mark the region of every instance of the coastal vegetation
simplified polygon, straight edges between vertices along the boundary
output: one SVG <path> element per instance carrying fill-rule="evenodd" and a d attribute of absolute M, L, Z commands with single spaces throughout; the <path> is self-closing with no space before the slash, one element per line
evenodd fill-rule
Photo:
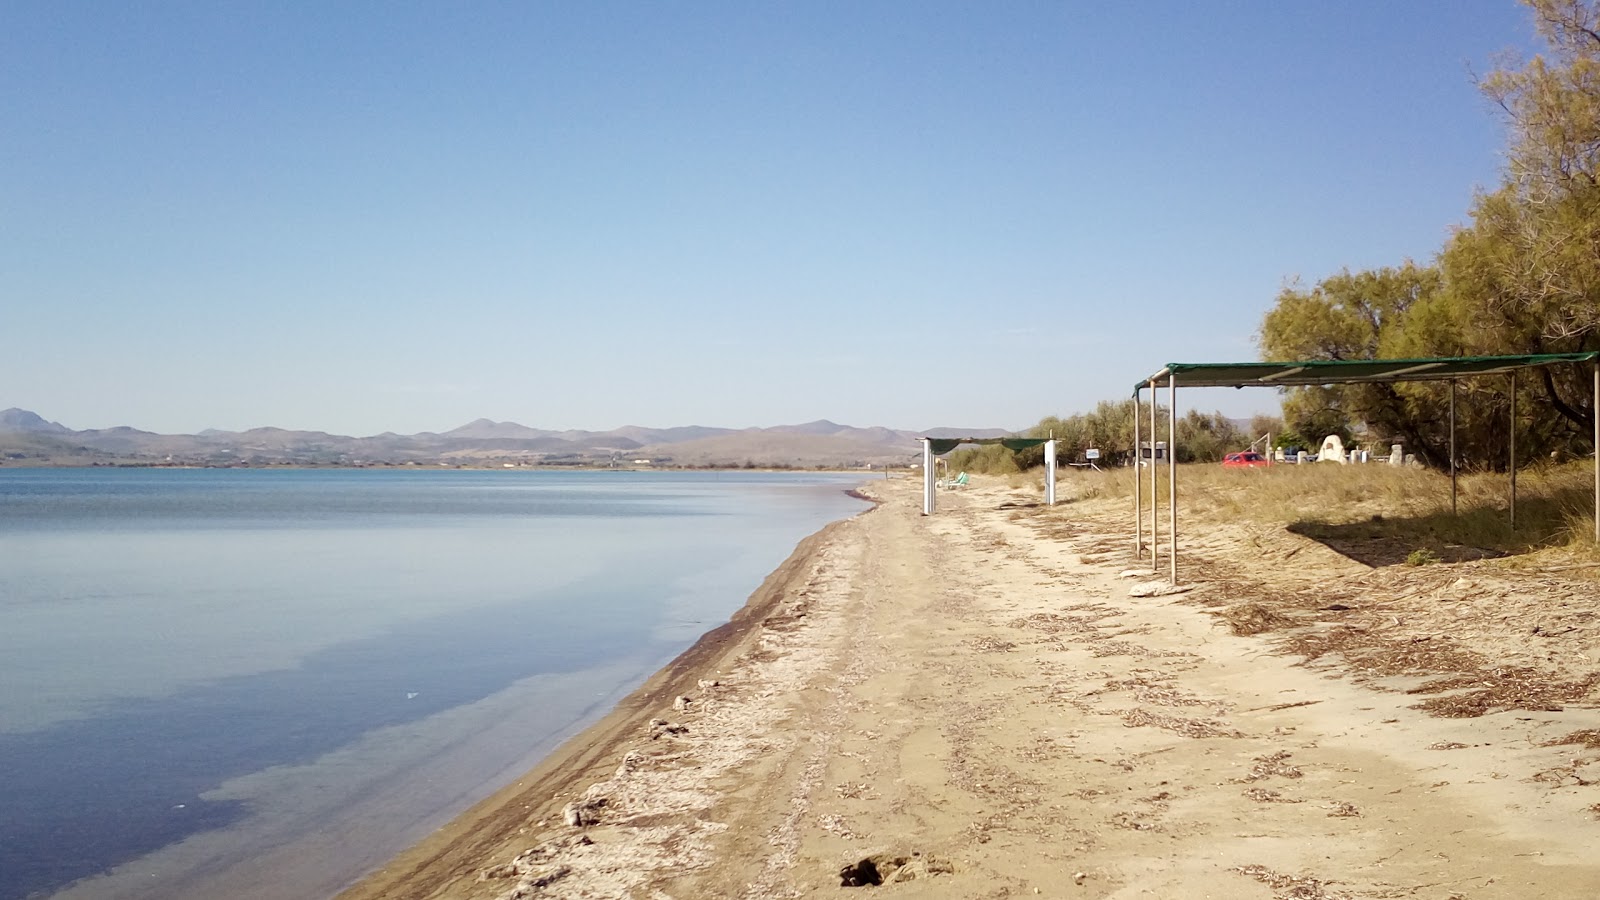
<path fill-rule="evenodd" d="M 1211 521 L 1274 525 L 1359 554 L 1398 553 L 1401 559 L 1419 548 L 1444 561 L 1576 550 L 1594 552 L 1593 469 L 1591 460 L 1540 464 L 1518 471 L 1516 527 L 1509 520 L 1509 480 L 1506 474 L 1483 470 L 1459 475 L 1456 510 L 1452 510 L 1449 474 L 1420 466 L 1315 464 L 1239 470 L 1212 465 L 1182 466 L 1178 472 L 1180 515 Z M 1077 469 L 1061 473 L 1058 496 L 1079 499 L 1118 499 L 1133 503 L 1134 469 L 1121 468 L 1096 472 Z M 1164 467 L 1157 467 L 1157 495 L 1164 511 L 1168 477 Z M 1149 504 L 1149 469 L 1140 470 L 1145 504 Z M 1016 477 L 1040 480 L 1042 471 Z"/>
<path fill-rule="evenodd" d="M 1062 464 L 1088 463 L 1087 451 L 1098 450 L 1097 466 L 1122 466 L 1130 463 L 1134 438 L 1134 404 L 1131 398 L 1117 402 L 1103 401 L 1090 412 L 1060 417 L 1050 416 L 1020 433 L 1023 437 L 1056 439 Z M 1225 453 L 1233 451 L 1270 432 L 1277 446 L 1287 446 L 1277 438 L 1283 430 L 1282 420 L 1269 416 L 1256 416 L 1246 427 L 1218 412 L 1208 413 L 1190 409 L 1177 420 L 1178 439 L 1177 456 L 1179 462 L 1218 462 Z M 1031 470 L 1044 465 L 1043 448 L 1012 451 L 998 444 L 961 448 L 951 453 L 948 464 L 954 469 L 990 474 L 1009 474 Z M 1164 436 L 1169 408 L 1157 405 L 1156 414 Z M 1148 428 L 1149 406 L 1143 406 L 1141 427 Z"/>
<path fill-rule="evenodd" d="M 1502 183 L 1474 198 L 1468 224 L 1454 232 L 1429 266 L 1408 261 L 1372 270 L 1340 272 L 1309 286 L 1287 285 L 1263 320 L 1258 339 L 1264 359 L 1360 359 L 1556 353 L 1600 350 L 1600 10 L 1586 0 L 1527 0 L 1546 51 L 1520 64 L 1502 66 L 1481 79 L 1478 86 L 1502 114 L 1509 135 Z M 1448 463 L 1447 383 L 1299 387 L 1289 391 L 1282 408 L 1290 426 L 1306 434 L 1337 433 L 1359 422 L 1400 441 L 1430 465 Z M 1592 370 L 1578 366 L 1553 366 L 1516 379 L 1518 448 L 1532 455 L 1593 453 Z M 1475 465 L 1502 469 L 1507 458 L 1511 388 L 1508 378 L 1462 379 L 1458 406 L 1458 451 Z"/>
<path fill-rule="evenodd" d="M 1509 137 L 1502 183 L 1475 196 L 1468 224 L 1456 230 L 1429 265 L 1407 260 L 1374 269 L 1337 272 L 1310 285 L 1294 282 L 1284 287 L 1264 316 L 1257 336 L 1261 357 L 1270 360 L 1332 360 L 1565 353 L 1600 350 L 1600 5 L 1590 0 L 1527 0 L 1545 51 L 1520 64 L 1509 63 L 1479 79 L 1479 87 L 1503 117 Z M 1502 470 L 1508 465 L 1513 391 L 1517 402 L 1516 441 L 1522 458 L 1575 458 L 1595 453 L 1592 368 L 1567 365 L 1541 368 L 1515 380 L 1500 376 L 1461 379 L 1457 385 L 1457 459 L 1468 468 Z M 1277 445 L 1311 445 L 1327 434 L 1366 439 L 1382 447 L 1397 441 L 1427 466 L 1449 467 L 1449 385 L 1445 381 L 1296 387 L 1285 392 Z M 1114 462 L 1132 446 L 1132 402 L 1103 403 L 1091 414 L 1042 420 L 1028 435 L 1054 434 L 1070 452 L 1097 446 Z M 1269 429 L 1253 427 L 1245 434 L 1222 416 L 1189 412 L 1179 422 L 1179 461 L 1208 461 Z M 954 466 L 980 471 L 1026 470 L 1042 461 L 1042 454 L 1011 454 L 985 447 L 951 461 Z"/>
<path fill-rule="evenodd" d="M 1279 292 L 1256 334 L 1261 357 L 1268 360 L 1345 360 L 1567 353 L 1600 350 L 1600 4 L 1591 0 L 1525 0 L 1545 49 L 1528 61 L 1509 61 L 1477 81 L 1507 126 L 1506 162 L 1500 184 L 1474 197 L 1469 222 L 1456 230 L 1429 264 L 1406 260 L 1373 269 L 1338 272 L 1308 285 L 1293 281 Z M 1430 470 L 1371 466 L 1280 467 L 1268 472 L 1224 472 L 1218 467 L 1192 467 L 1182 472 L 1184 503 L 1199 512 L 1246 519 L 1264 516 L 1355 540 L 1382 537 L 1412 545 L 1417 562 L 1450 557 L 1450 547 L 1477 547 L 1493 553 L 1520 553 L 1546 546 L 1593 542 L 1592 466 L 1562 463 L 1595 455 L 1592 367 L 1559 364 L 1510 376 L 1463 378 L 1455 386 L 1457 464 L 1463 471 L 1456 515 L 1449 506 L 1451 384 L 1436 382 L 1295 387 L 1284 391 L 1281 420 L 1260 417 L 1245 428 L 1221 415 L 1190 411 L 1177 420 L 1177 461 L 1212 462 L 1270 432 L 1273 446 L 1315 447 L 1328 434 L 1384 451 L 1395 442 Z M 1064 462 L 1082 461 L 1086 449 L 1099 448 L 1101 465 L 1128 466 L 1133 445 L 1133 402 L 1101 402 L 1091 413 L 1043 419 L 1025 435 L 1057 438 Z M 950 468 L 989 473 L 1026 473 L 1042 465 L 1043 453 L 986 446 L 952 453 Z M 1513 395 L 1518 456 L 1534 464 L 1520 475 L 1517 528 L 1505 516 Z M 1133 492 L 1131 471 L 1067 473 L 1089 495 Z"/>

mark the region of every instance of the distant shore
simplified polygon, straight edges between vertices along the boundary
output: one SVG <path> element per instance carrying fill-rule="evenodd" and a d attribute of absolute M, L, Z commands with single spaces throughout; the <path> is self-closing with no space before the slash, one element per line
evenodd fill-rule
<path fill-rule="evenodd" d="M 172 469 L 195 470 L 313 470 L 436 471 L 447 470 L 527 472 L 584 472 L 607 473 L 668 472 L 859 473 L 881 477 L 886 470 L 884 466 L 840 466 L 698 465 L 621 465 L 617 466 L 542 464 L 487 464 L 404 463 L 339 464 L 287 463 L 226 465 L 216 464 L 143 461 L 41 461 L 0 459 L 0 469 Z M 906 467 L 895 467 L 887 470 L 902 473 L 913 471 Z"/>

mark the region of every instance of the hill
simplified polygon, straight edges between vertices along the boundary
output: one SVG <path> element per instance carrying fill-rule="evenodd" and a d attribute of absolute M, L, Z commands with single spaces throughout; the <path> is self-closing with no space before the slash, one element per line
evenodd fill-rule
<path fill-rule="evenodd" d="M 609 431 L 543 430 L 513 422 L 478 419 L 448 431 L 356 437 L 266 426 L 239 432 L 210 429 L 191 435 L 164 435 L 127 426 L 76 431 L 26 409 L 0 410 L 0 465 L 191 465 L 220 466 L 319 465 L 342 466 L 399 465 L 537 465 L 596 466 L 647 460 L 652 465 L 702 467 L 851 467 L 905 464 L 917 460 L 921 436 L 993 437 L 1009 433 L 1000 429 L 937 428 L 918 432 L 880 427 L 855 427 L 827 421 L 740 430 L 701 426 L 657 428 L 626 426 Z"/>

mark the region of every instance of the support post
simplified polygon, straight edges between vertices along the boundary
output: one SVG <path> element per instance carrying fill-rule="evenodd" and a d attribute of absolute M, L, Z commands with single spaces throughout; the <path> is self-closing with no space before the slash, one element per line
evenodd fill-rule
<path fill-rule="evenodd" d="M 1135 519 L 1136 530 L 1135 545 L 1135 562 L 1143 558 L 1143 535 L 1142 478 L 1142 453 L 1140 419 L 1142 410 L 1140 401 L 1141 391 L 1136 389 L 1134 396 L 1133 419 L 1133 463 Z M 1597 453 L 1597 472 L 1600 472 L 1600 453 Z M 1600 488 L 1597 488 L 1597 498 L 1600 498 Z"/>
<path fill-rule="evenodd" d="M 1168 449 L 1170 536 L 1171 546 L 1169 558 L 1170 580 L 1173 585 L 1177 585 L 1177 523 L 1178 519 L 1176 483 L 1176 377 L 1175 372 L 1169 372 L 1169 412 Z"/>
<path fill-rule="evenodd" d="M 1449 465 L 1451 485 L 1452 516 L 1457 515 L 1457 449 L 1456 444 L 1457 436 L 1456 411 L 1457 379 L 1450 379 L 1449 386 Z"/>
<path fill-rule="evenodd" d="M 935 457 L 932 451 L 931 440 L 924 438 L 923 443 L 924 496 L 923 515 L 930 516 L 934 514 L 936 503 L 935 469 Z"/>
<path fill-rule="evenodd" d="M 1510 526 L 1514 531 L 1516 527 L 1517 473 L 1516 446 L 1516 427 L 1517 423 L 1516 408 L 1517 373 L 1513 370 L 1510 374 L 1510 402 L 1509 449 L 1510 504 L 1509 513 Z"/>
<path fill-rule="evenodd" d="M 1595 541 L 1600 544 L 1600 362 L 1596 362 L 1594 366 L 1593 381 L 1593 394 L 1591 408 L 1594 430 L 1595 468 L 1594 485 Z"/>
<path fill-rule="evenodd" d="M 1157 481 L 1158 463 L 1156 453 L 1157 443 L 1157 401 L 1158 397 L 1157 382 L 1152 378 L 1149 383 L 1152 399 L 1150 406 L 1150 428 L 1152 451 L 1150 468 L 1151 538 L 1151 565 L 1153 573 L 1159 571 L 1159 554 L 1158 485 Z"/>
<path fill-rule="evenodd" d="M 1048 506 L 1055 505 L 1057 459 L 1056 454 L 1056 441 L 1052 439 L 1045 442 L 1045 499 Z"/>

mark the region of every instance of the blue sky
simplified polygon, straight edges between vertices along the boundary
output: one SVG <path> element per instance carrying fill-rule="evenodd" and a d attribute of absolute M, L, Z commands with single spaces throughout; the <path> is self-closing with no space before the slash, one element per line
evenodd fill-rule
<path fill-rule="evenodd" d="M 825 417 L 855 425 L 1020 427 L 1127 395 L 1131 383 L 1167 362 L 1254 359 L 1258 322 L 1285 281 L 1433 257 L 1480 189 L 1498 182 L 1504 127 L 1471 82 L 1504 52 L 1531 48 L 1530 16 L 1511 0 L 1410 2 L 892 3 L 40 3 L 0 9 L 0 408 L 21 405 L 77 429 L 125 424 L 166 432 L 273 425 L 355 434 L 444 430 L 481 416 L 549 428 L 788 424 Z M 1181 402 L 1240 415 L 1277 406 L 1271 392 L 1195 392 Z"/>

